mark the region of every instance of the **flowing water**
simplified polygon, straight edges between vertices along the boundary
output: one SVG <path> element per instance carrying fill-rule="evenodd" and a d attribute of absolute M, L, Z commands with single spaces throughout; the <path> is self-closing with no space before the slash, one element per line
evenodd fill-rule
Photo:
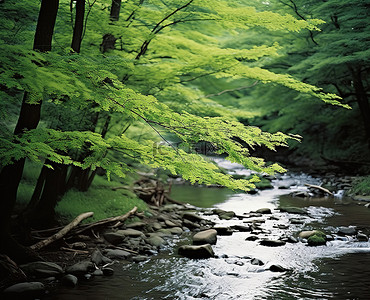
<path fill-rule="evenodd" d="M 309 247 L 302 243 L 288 243 L 281 247 L 267 247 L 259 245 L 256 241 L 245 241 L 251 232 L 236 232 L 230 236 L 219 236 L 217 243 L 213 248 L 217 258 L 201 260 L 192 260 L 178 256 L 173 248 L 169 247 L 147 261 L 142 263 L 115 264 L 115 275 L 111 277 L 97 277 L 81 283 L 75 289 L 59 289 L 52 299 L 238 299 L 370 299 L 370 242 L 357 242 L 350 237 L 345 237 L 328 242 L 326 246 Z M 293 235 L 301 230 L 320 229 L 327 232 L 333 232 L 337 226 L 345 226 L 354 225 L 368 234 L 370 226 L 370 210 L 348 199 L 320 198 L 296 198 L 286 195 L 291 191 L 304 190 L 304 183 L 318 184 L 319 180 L 303 174 L 290 174 L 273 181 L 274 189 L 262 191 L 255 195 L 236 193 L 225 189 L 196 187 L 180 185 L 174 187 L 172 197 L 177 200 L 190 203 L 202 208 L 219 208 L 233 211 L 240 215 L 265 207 L 270 208 L 278 219 L 270 220 L 268 216 L 264 216 L 261 225 L 267 238 L 277 238 L 287 235 Z M 287 214 L 274 210 L 279 206 L 292 206 L 305 208 L 310 212 L 307 216 Z M 220 221 L 216 216 L 204 216 L 224 226 L 241 225 L 252 219 Z M 282 273 L 271 272 L 268 268 L 273 265 L 280 265 L 290 270 Z M 224 165 L 232 172 L 240 174 L 248 172 L 235 165 Z M 293 217 L 299 217 L 305 224 L 292 225 L 288 219 Z M 251 258 L 257 258 L 265 264 L 260 266 L 251 264 Z M 182 237 L 172 242 L 176 245 L 190 242 Z M 277 188 L 280 186 L 290 186 L 289 190 Z M 289 224 L 288 228 L 283 227 Z"/>

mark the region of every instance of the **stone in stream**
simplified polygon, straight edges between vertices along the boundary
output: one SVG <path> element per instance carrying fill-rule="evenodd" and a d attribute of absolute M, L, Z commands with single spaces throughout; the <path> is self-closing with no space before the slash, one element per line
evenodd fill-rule
<path fill-rule="evenodd" d="M 104 268 L 102 268 L 103 275 L 108 276 L 112 276 L 114 274 L 114 270 L 112 268 L 106 267 Z"/>
<path fill-rule="evenodd" d="M 307 214 L 307 213 L 304 209 L 296 207 L 279 207 L 280 212 L 286 212 L 292 214 Z"/>
<path fill-rule="evenodd" d="M 186 245 L 180 246 L 178 250 L 178 254 L 189 258 L 200 259 L 202 259 L 214 257 L 214 253 L 212 248 L 210 244 L 207 244 L 203 245 Z"/>
<path fill-rule="evenodd" d="M 236 225 L 232 225 L 234 226 L 231 226 L 231 228 L 237 231 L 242 232 L 248 232 L 252 231 L 252 230 L 251 226 Z"/>
<path fill-rule="evenodd" d="M 321 232 L 322 231 L 315 230 L 312 230 L 308 231 L 303 231 L 298 234 L 298 237 L 302 239 L 307 239 L 311 236 L 316 234 L 320 234 Z"/>
<path fill-rule="evenodd" d="M 103 236 L 105 239 L 105 240 L 114 245 L 116 245 L 122 242 L 126 237 L 125 235 L 117 231 L 118 232 L 107 232 L 103 234 Z"/>
<path fill-rule="evenodd" d="M 24 282 L 22 283 L 18 283 L 11 286 L 5 289 L 3 292 L 5 296 L 5 299 L 16 299 L 14 300 L 23 299 L 35 299 L 39 298 L 43 296 L 45 292 L 45 287 L 43 283 L 39 282 Z"/>
<path fill-rule="evenodd" d="M 135 230 L 143 229 L 147 224 L 143 222 L 139 221 L 138 222 L 128 223 L 130 224 L 125 224 L 125 227 L 128 229 L 137 229 Z"/>
<path fill-rule="evenodd" d="M 200 228 L 200 225 L 189 220 L 185 219 L 183 221 L 183 226 L 188 227 L 186 228 L 193 229 Z"/>
<path fill-rule="evenodd" d="M 193 244 L 195 245 L 212 244 L 216 244 L 217 240 L 217 231 L 214 229 L 210 229 L 208 230 L 203 231 L 196 233 L 193 237 Z"/>
<path fill-rule="evenodd" d="M 343 235 L 355 235 L 357 232 L 356 228 L 351 226 L 350 227 L 346 227 L 342 226 L 338 228 L 338 234 Z"/>
<path fill-rule="evenodd" d="M 257 210 L 256 213 L 267 214 L 271 214 L 271 209 L 269 208 L 261 208 Z"/>
<path fill-rule="evenodd" d="M 302 219 L 294 218 L 289 219 L 290 223 L 293 224 L 304 224 L 304 220 Z"/>
<path fill-rule="evenodd" d="M 277 247 L 282 246 L 286 244 L 287 243 L 281 240 L 273 240 L 265 239 L 260 241 L 260 245 L 264 246 L 273 247 Z"/>
<path fill-rule="evenodd" d="M 356 195 L 352 197 L 353 200 L 358 201 L 370 202 L 370 196 Z"/>
<path fill-rule="evenodd" d="M 74 287 L 76 286 L 78 282 L 78 278 L 75 276 L 71 274 L 66 274 L 68 275 L 63 276 L 61 280 L 62 285 L 69 287 Z"/>
<path fill-rule="evenodd" d="M 308 246 L 316 246 L 325 245 L 326 243 L 326 236 L 323 234 L 313 234 L 315 235 L 311 235 L 307 240 Z"/>
<path fill-rule="evenodd" d="M 113 261 L 109 258 L 104 256 L 99 249 L 95 249 L 91 256 L 91 261 L 97 265 L 98 266 L 104 264 L 110 263 Z"/>
<path fill-rule="evenodd" d="M 173 228 L 169 228 L 169 230 L 172 234 L 177 235 L 181 235 L 183 233 L 183 229 L 180 227 L 171 227 Z"/>
<path fill-rule="evenodd" d="M 66 269 L 66 273 L 71 274 L 78 276 L 81 276 L 94 270 L 95 270 L 94 264 L 90 261 L 81 261 L 71 266 Z"/>
<path fill-rule="evenodd" d="M 367 235 L 366 235 L 362 233 L 358 233 L 356 237 L 358 241 L 365 242 L 369 241 L 368 240 L 368 239 Z"/>
<path fill-rule="evenodd" d="M 269 268 L 270 271 L 275 272 L 284 272 L 289 270 L 279 265 L 271 265 Z"/>
<path fill-rule="evenodd" d="M 227 211 L 223 213 L 219 215 L 218 215 L 221 220 L 230 220 L 235 217 L 235 212 L 231 211 Z"/>
<path fill-rule="evenodd" d="M 19 267 L 27 274 L 25 275 L 36 277 L 38 278 L 43 277 L 57 277 L 63 274 L 64 272 L 62 268 L 58 265 L 52 262 L 36 261 L 37 262 L 33 262 L 22 265 Z"/>
<path fill-rule="evenodd" d="M 185 219 L 195 223 L 201 223 L 199 222 L 206 220 L 201 217 L 193 213 L 189 212 L 185 212 L 182 217 L 184 218 L 182 219 Z"/>
<path fill-rule="evenodd" d="M 250 263 L 253 265 L 256 265 L 261 266 L 265 264 L 260 260 L 256 258 L 253 258 Z"/>
<path fill-rule="evenodd" d="M 146 240 L 147 243 L 155 247 L 159 247 L 163 245 L 165 242 L 163 238 L 158 235 L 154 234 L 150 234 L 152 235 L 148 238 Z"/>
<path fill-rule="evenodd" d="M 259 239 L 257 236 L 253 235 L 252 235 L 248 237 L 244 240 L 250 241 L 254 241 Z"/>
<path fill-rule="evenodd" d="M 231 235 L 233 234 L 233 230 L 229 227 L 222 227 L 216 226 L 218 227 L 214 227 L 212 228 L 216 230 L 218 235 L 222 236 L 226 236 Z"/>
<path fill-rule="evenodd" d="M 167 227 L 178 227 L 182 225 L 178 222 L 170 220 L 165 220 L 165 223 Z"/>
<path fill-rule="evenodd" d="M 124 260 L 130 258 L 132 256 L 131 253 L 128 252 L 123 250 L 117 249 L 107 249 L 105 250 L 105 254 L 108 258 L 115 259 L 119 259 Z"/>

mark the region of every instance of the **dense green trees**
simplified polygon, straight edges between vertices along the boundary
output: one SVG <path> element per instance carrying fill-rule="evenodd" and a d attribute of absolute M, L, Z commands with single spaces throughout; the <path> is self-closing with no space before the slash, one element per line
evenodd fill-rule
<path fill-rule="evenodd" d="M 286 145 L 288 139 L 298 138 L 279 132 L 272 134 L 238 122 L 238 118 L 248 116 L 216 102 L 199 80 L 222 80 L 233 86 L 242 83 L 249 86 L 250 80 L 275 83 L 333 104 L 339 104 L 337 95 L 324 93 L 314 86 L 301 82 L 286 74 L 277 74 L 262 68 L 260 62 L 277 53 L 278 45 L 250 45 L 231 47 L 230 41 L 250 28 L 255 27 L 296 32 L 303 29 L 315 30 L 320 21 L 313 19 L 299 20 L 289 15 L 284 16 L 271 12 L 260 11 L 251 6 L 251 1 L 116 1 L 59 1 L 42 0 L 35 34 L 34 21 L 38 12 L 38 0 L 21 5 L 11 0 L 1 4 L 1 54 L 0 85 L 1 108 L 7 119 L 2 130 L 0 149 L 1 174 L 0 193 L 5 198 L 0 202 L 1 220 L 0 229 L 3 241 L 9 240 L 8 224 L 25 158 L 45 164 L 39 177 L 40 184 L 36 187 L 33 200 L 43 205 L 36 210 L 50 209 L 44 211 L 48 216 L 61 194 L 57 187 L 75 182 L 77 173 L 88 182 L 98 166 L 106 170 L 108 177 L 112 173 L 122 177 L 132 168 L 131 161 L 136 161 L 154 168 L 162 168 L 191 181 L 207 184 L 216 183 L 235 189 L 249 190 L 256 179 L 246 180 L 235 180 L 219 171 L 215 165 L 196 153 L 184 150 L 199 142 L 211 143 L 218 154 L 225 154 L 230 161 L 241 163 L 249 169 L 270 174 L 284 170 L 276 164 L 266 164 L 261 158 L 250 156 L 250 150 L 256 147 L 265 147 L 272 150 L 276 147 Z M 153 129 L 156 137 L 136 140 L 128 129 L 130 124 L 145 124 Z M 183 148 L 176 148 L 168 141 L 159 149 L 152 149 L 158 138 L 166 135 L 176 136 Z M 14 111 L 14 104 L 24 95 L 20 116 Z M 112 121 L 121 123 L 121 132 L 108 129 Z M 4 242 L 2 252 L 11 253 L 15 245 Z M 45 6 L 50 6 L 47 10 L 47 19 L 43 19 Z M 13 134 L 13 122 L 17 118 L 18 124 Z M 51 35 L 54 29 L 53 47 L 51 52 Z M 37 127 L 41 107 L 41 126 Z M 17 16 L 26 12 L 24 20 Z M 31 125 L 22 120 L 33 120 Z M 57 13 L 55 29 L 53 21 Z M 15 255 L 16 260 L 23 255 Z M 30 114 L 24 107 L 31 109 Z M 30 46 L 34 42 L 33 52 Z"/>
<path fill-rule="evenodd" d="M 341 0 L 331 1 L 278 1 L 271 1 L 265 8 L 294 15 L 301 19 L 314 18 L 322 19 L 326 22 L 320 26 L 321 31 L 303 31 L 293 37 L 285 34 L 269 35 L 276 41 L 285 46 L 281 51 L 281 56 L 264 64 L 269 70 L 291 74 L 305 82 L 321 87 L 324 91 L 336 93 L 342 97 L 344 102 L 352 106 L 351 110 L 336 109 L 311 100 L 305 101 L 295 101 L 306 97 L 279 87 L 272 87 L 267 91 L 257 87 L 249 98 L 250 102 L 247 107 L 259 107 L 262 118 L 255 124 L 263 125 L 264 129 L 273 131 L 277 128 L 286 132 L 294 132 L 300 134 L 304 137 L 303 142 L 298 146 L 300 154 L 319 160 L 323 157 L 331 163 L 352 162 L 353 168 L 358 170 L 368 164 L 370 114 L 368 97 L 369 89 L 368 75 L 369 69 L 369 48 L 370 44 L 368 39 L 369 25 L 367 12 L 369 8 L 367 1 L 357 1 L 353 3 Z M 348 168 L 352 165 L 347 163 L 344 167 Z"/>

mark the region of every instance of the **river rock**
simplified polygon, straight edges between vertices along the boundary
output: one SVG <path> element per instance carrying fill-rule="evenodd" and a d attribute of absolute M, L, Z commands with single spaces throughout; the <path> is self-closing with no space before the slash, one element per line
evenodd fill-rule
<path fill-rule="evenodd" d="M 212 228 L 216 230 L 218 235 L 223 236 L 228 236 L 233 234 L 233 230 L 229 227 L 224 227 L 216 226 L 218 227 L 214 227 Z"/>
<path fill-rule="evenodd" d="M 214 257 L 214 253 L 212 248 L 210 244 L 207 244 L 203 245 L 186 245 L 180 246 L 178 250 L 178 254 L 189 258 L 200 259 L 202 259 Z"/>
<path fill-rule="evenodd" d="M 99 249 L 95 249 L 91 256 L 91 261 L 97 265 L 98 266 L 104 264 L 110 263 L 113 261 L 109 258 L 104 256 Z"/>
<path fill-rule="evenodd" d="M 235 212 L 231 211 L 226 211 L 223 213 L 218 215 L 220 219 L 225 220 L 229 220 L 233 218 L 234 216 L 235 218 Z"/>
<path fill-rule="evenodd" d="M 303 231 L 299 233 L 298 237 L 302 239 L 307 239 L 311 236 L 319 233 L 321 232 L 317 230 L 312 230 L 308 231 Z"/>
<path fill-rule="evenodd" d="M 78 278 L 75 276 L 71 274 L 66 274 L 68 275 L 63 276 L 61 280 L 62 285 L 70 287 L 74 287 L 76 286 L 78 282 Z"/>
<path fill-rule="evenodd" d="M 325 235 L 321 234 L 313 234 L 315 235 L 311 235 L 307 240 L 308 246 L 316 246 L 325 245 L 326 243 L 326 239 Z"/>
<path fill-rule="evenodd" d="M 211 244 L 216 244 L 217 238 L 217 231 L 214 229 L 210 229 L 208 230 L 203 231 L 196 233 L 193 237 L 193 243 L 194 245 Z"/>
<path fill-rule="evenodd" d="M 242 232 L 248 232 L 252 231 L 252 230 L 251 226 L 236 225 L 232 225 L 234 226 L 231 226 L 231 228 L 237 231 Z"/>
<path fill-rule="evenodd" d="M 41 297 L 45 292 L 45 285 L 40 282 L 25 282 L 21 283 L 18 283 L 11 286 L 5 289 L 3 292 L 5 296 L 5 299 L 33 299 Z"/>
<path fill-rule="evenodd" d="M 178 227 L 182 225 L 178 222 L 177 222 L 170 220 L 166 220 L 165 223 L 167 227 Z"/>
<path fill-rule="evenodd" d="M 267 214 L 271 214 L 271 209 L 269 208 L 261 208 L 257 210 L 256 209 L 256 213 Z"/>
<path fill-rule="evenodd" d="M 58 265 L 52 262 L 36 261 L 37 262 L 32 262 L 27 264 L 21 265 L 20 268 L 29 276 L 40 278 L 41 277 L 57 277 L 63 274 L 64 272 L 62 268 Z"/>
<path fill-rule="evenodd" d="M 173 228 L 169 228 L 169 231 L 173 234 L 177 235 L 181 235 L 183 233 L 183 229 L 179 227 L 171 227 Z"/>
<path fill-rule="evenodd" d="M 250 241 L 254 241 L 259 239 L 260 238 L 254 235 L 252 235 L 248 237 L 244 240 Z"/>
<path fill-rule="evenodd" d="M 133 229 L 140 230 L 144 228 L 147 224 L 143 222 L 139 221 L 137 222 L 135 222 L 127 224 L 124 226 L 128 229 Z"/>
<path fill-rule="evenodd" d="M 108 276 L 112 276 L 114 274 L 114 270 L 112 268 L 106 267 L 102 269 L 103 275 Z"/>
<path fill-rule="evenodd" d="M 288 220 L 291 222 L 289 223 L 294 224 L 303 224 L 305 223 L 303 219 L 294 218 L 292 218 Z"/>
<path fill-rule="evenodd" d="M 81 261 L 71 266 L 66 269 L 66 273 L 73 274 L 73 275 L 80 276 L 95 270 L 94 264 L 90 261 Z"/>
<path fill-rule="evenodd" d="M 0 291 L 4 289 L 6 287 L 14 283 L 19 282 L 26 281 L 27 279 L 26 275 L 25 274 L 18 266 L 15 262 L 11 260 L 8 256 L 0 254 Z"/>
<path fill-rule="evenodd" d="M 285 268 L 280 265 L 271 265 L 269 268 L 270 271 L 275 272 L 284 272 L 288 270 L 288 269 Z"/>
<path fill-rule="evenodd" d="M 203 218 L 199 216 L 194 213 L 189 212 L 185 212 L 182 217 L 184 218 L 182 219 L 185 219 L 195 223 L 199 223 L 203 221 L 204 220 Z"/>
<path fill-rule="evenodd" d="M 190 229 L 195 229 L 200 228 L 200 225 L 196 223 L 186 219 L 184 219 L 183 222 L 183 226 L 184 226 Z"/>
<path fill-rule="evenodd" d="M 93 276 L 103 276 L 104 275 L 102 270 L 101 269 L 97 269 L 93 272 Z"/>
<path fill-rule="evenodd" d="M 146 261 L 149 259 L 148 256 L 142 255 L 138 255 L 136 256 L 135 256 L 132 258 L 133 262 L 138 263 Z"/>
<path fill-rule="evenodd" d="M 118 259 L 123 260 L 127 259 L 131 257 L 131 253 L 128 252 L 123 250 L 117 249 L 106 249 L 105 251 L 105 255 L 109 258 L 114 259 Z"/>
<path fill-rule="evenodd" d="M 338 234 L 343 235 L 354 235 L 358 232 L 357 231 L 355 227 L 346 227 L 342 226 L 338 228 Z"/>
<path fill-rule="evenodd" d="M 159 230 L 163 228 L 162 227 L 160 223 L 159 222 L 155 222 L 152 224 L 152 228 L 155 230 Z"/>
<path fill-rule="evenodd" d="M 279 207 L 280 212 L 286 212 L 292 214 L 307 214 L 307 213 L 304 209 L 296 207 Z"/>
<path fill-rule="evenodd" d="M 358 233 L 356 237 L 358 241 L 365 242 L 369 241 L 368 240 L 368 239 L 367 235 L 366 235 L 362 233 Z"/>
<path fill-rule="evenodd" d="M 146 242 L 151 245 L 155 247 L 159 247 L 163 245 L 165 242 L 165 240 L 161 237 L 159 235 L 153 234 L 148 238 L 147 237 Z"/>
<path fill-rule="evenodd" d="M 271 247 L 275 247 L 282 246 L 286 244 L 287 243 L 281 240 L 273 240 L 265 239 L 260 241 L 260 245 L 265 246 Z"/>
<path fill-rule="evenodd" d="M 126 237 L 126 235 L 122 234 L 123 233 L 116 231 L 118 232 L 107 232 L 103 235 L 105 239 L 106 240 L 110 243 L 114 245 L 116 245 L 122 242 Z"/>
<path fill-rule="evenodd" d="M 260 260 L 256 258 L 254 258 L 249 262 L 253 265 L 256 265 L 261 266 L 265 264 Z"/>

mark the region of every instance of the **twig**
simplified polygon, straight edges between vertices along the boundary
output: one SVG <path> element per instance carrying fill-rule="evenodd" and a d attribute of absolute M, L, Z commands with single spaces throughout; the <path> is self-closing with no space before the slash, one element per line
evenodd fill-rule
<path fill-rule="evenodd" d="M 61 239 L 63 237 L 70 231 L 74 228 L 83 220 L 89 217 L 93 216 L 94 212 L 88 212 L 81 214 L 75 218 L 72 222 L 65 226 L 65 227 L 55 234 L 46 239 L 35 244 L 30 247 L 33 250 L 38 250 L 52 243 L 57 240 Z"/>
<path fill-rule="evenodd" d="M 306 182 L 305 186 L 312 188 L 318 189 L 324 192 L 330 194 L 328 195 L 332 195 L 334 194 L 327 189 L 320 186 L 308 184 Z"/>

